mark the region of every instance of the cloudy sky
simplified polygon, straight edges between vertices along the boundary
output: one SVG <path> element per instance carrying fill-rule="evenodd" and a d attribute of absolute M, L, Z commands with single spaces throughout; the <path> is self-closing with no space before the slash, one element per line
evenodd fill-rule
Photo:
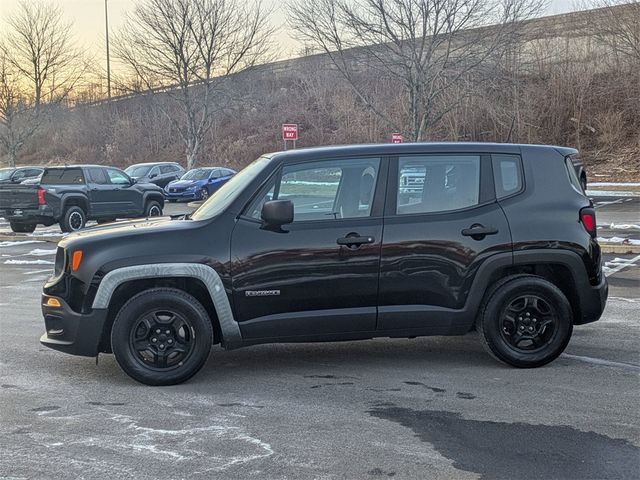
<path fill-rule="evenodd" d="M 96 60 L 104 60 L 105 31 L 104 26 L 104 0 L 48 0 L 62 8 L 66 18 L 73 22 L 76 37 L 80 43 L 85 46 L 96 56 Z M 282 27 L 279 32 L 277 42 L 284 47 L 284 51 L 280 53 L 280 57 L 292 56 L 297 53 L 298 47 L 296 43 L 287 33 L 285 22 L 285 14 L 280 0 L 264 0 L 266 4 L 272 6 L 274 13 L 272 21 L 277 25 Z M 112 34 L 120 28 L 126 13 L 132 10 L 135 4 L 135 0 L 108 0 L 110 30 Z M 552 0 L 546 14 L 564 13 L 574 9 L 574 0 Z M 2 20 L 13 11 L 20 0 L 0 0 L 0 34 L 5 27 Z"/>

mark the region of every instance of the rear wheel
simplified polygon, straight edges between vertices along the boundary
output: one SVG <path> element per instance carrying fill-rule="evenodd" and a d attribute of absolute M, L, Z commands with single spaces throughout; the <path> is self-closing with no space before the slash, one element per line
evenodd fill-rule
<path fill-rule="evenodd" d="M 60 222 L 60 227 L 63 232 L 75 232 L 85 227 L 86 221 L 86 216 L 84 211 L 81 207 L 77 206 L 71 206 L 66 209 Z"/>
<path fill-rule="evenodd" d="M 147 203 L 145 211 L 145 216 L 148 217 L 153 217 L 162 216 L 162 207 L 161 207 L 159 202 L 152 200 Z"/>
<path fill-rule="evenodd" d="M 32 223 L 12 222 L 14 221 L 10 222 L 10 227 L 13 232 L 20 233 L 31 233 L 35 231 L 37 224 Z"/>
<path fill-rule="evenodd" d="M 584 191 L 586 192 L 587 188 L 587 180 L 585 175 L 582 175 L 580 179 L 580 183 L 583 190 Z"/>
<path fill-rule="evenodd" d="M 554 360 L 564 351 L 571 337 L 573 325 L 571 308 L 567 299 L 560 289 L 545 279 L 531 275 L 519 275 L 506 278 L 499 282 L 488 292 L 480 311 L 480 318 L 477 325 L 481 340 L 486 350 L 497 359 L 516 367 L 527 368 L 542 366 Z"/>
<path fill-rule="evenodd" d="M 129 300 L 118 313 L 113 325 L 111 336 L 112 349 L 119 365 L 129 376 L 138 381 L 150 385 L 171 385 L 184 382 L 198 372 L 206 361 L 211 350 L 213 334 L 211 322 L 205 309 L 194 297 L 181 290 L 170 288 L 154 288 L 140 293 Z"/>

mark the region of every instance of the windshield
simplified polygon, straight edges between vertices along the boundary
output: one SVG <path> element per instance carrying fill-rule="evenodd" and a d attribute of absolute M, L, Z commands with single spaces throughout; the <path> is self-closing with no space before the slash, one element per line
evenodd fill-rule
<path fill-rule="evenodd" d="M 0 180 L 6 180 L 10 178 L 15 169 L 11 168 L 2 168 L 4 169 L 0 169 Z"/>
<path fill-rule="evenodd" d="M 269 157 L 260 157 L 235 175 L 219 189 L 215 193 L 210 196 L 208 200 L 193 213 L 191 217 L 194 220 L 202 220 L 211 218 L 219 214 L 227 208 L 238 196 L 251 181 L 267 166 L 270 161 Z"/>
<path fill-rule="evenodd" d="M 150 166 L 131 166 L 124 170 L 130 177 L 142 177 L 146 175 L 152 167 Z"/>
<path fill-rule="evenodd" d="M 189 171 L 182 176 L 180 180 L 203 180 L 208 178 L 212 170 L 213 169 L 202 168 L 194 169 Z"/>

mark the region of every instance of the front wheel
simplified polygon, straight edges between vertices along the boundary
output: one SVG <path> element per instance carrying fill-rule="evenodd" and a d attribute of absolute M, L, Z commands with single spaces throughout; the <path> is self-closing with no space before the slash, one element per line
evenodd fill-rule
<path fill-rule="evenodd" d="M 495 358 L 513 366 L 523 368 L 539 367 L 552 361 L 564 351 L 571 337 L 573 326 L 571 307 L 563 292 L 552 283 L 540 277 L 531 275 L 517 275 L 505 279 L 499 282 L 488 292 L 481 308 L 477 328 L 484 347 Z"/>
<path fill-rule="evenodd" d="M 205 201 L 208 199 L 209 195 L 208 189 L 203 187 L 200 191 L 200 200 Z"/>
<path fill-rule="evenodd" d="M 112 350 L 119 365 L 133 379 L 148 385 L 170 385 L 182 383 L 197 373 L 205 363 L 211 350 L 213 334 L 212 325 L 207 312 L 197 299 L 181 290 L 170 288 L 154 288 L 142 292 L 133 297 L 121 308 L 114 322 L 111 335 Z"/>
<path fill-rule="evenodd" d="M 27 223 L 15 222 L 11 221 L 10 223 L 10 227 L 13 232 L 20 233 L 33 233 L 35 230 L 37 225 L 33 223 Z"/>

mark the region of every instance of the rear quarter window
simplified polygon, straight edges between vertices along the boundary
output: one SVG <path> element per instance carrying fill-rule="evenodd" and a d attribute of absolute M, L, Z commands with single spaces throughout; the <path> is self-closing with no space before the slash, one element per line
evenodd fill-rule
<path fill-rule="evenodd" d="M 573 162 L 570 157 L 565 157 L 565 164 L 569 180 L 572 186 L 578 193 L 585 194 L 582 188 L 582 186 L 576 172 L 575 166 Z"/>
<path fill-rule="evenodd" d="M 492 154 L 492 162 L 496 195 L 497 200 L 503 198 L 519 193 L 523 188 L 524 184 L 521 159 L 519 155 Z"/>
<path fill-rule="evenodd" d="M 44 173 L 41 182 L 42 184 L 53 185 L 65 185 L 84 184 L 85 180 L 83 172 L 81 168 L 69 168 L 67 169 L 47 169 Z"/>

